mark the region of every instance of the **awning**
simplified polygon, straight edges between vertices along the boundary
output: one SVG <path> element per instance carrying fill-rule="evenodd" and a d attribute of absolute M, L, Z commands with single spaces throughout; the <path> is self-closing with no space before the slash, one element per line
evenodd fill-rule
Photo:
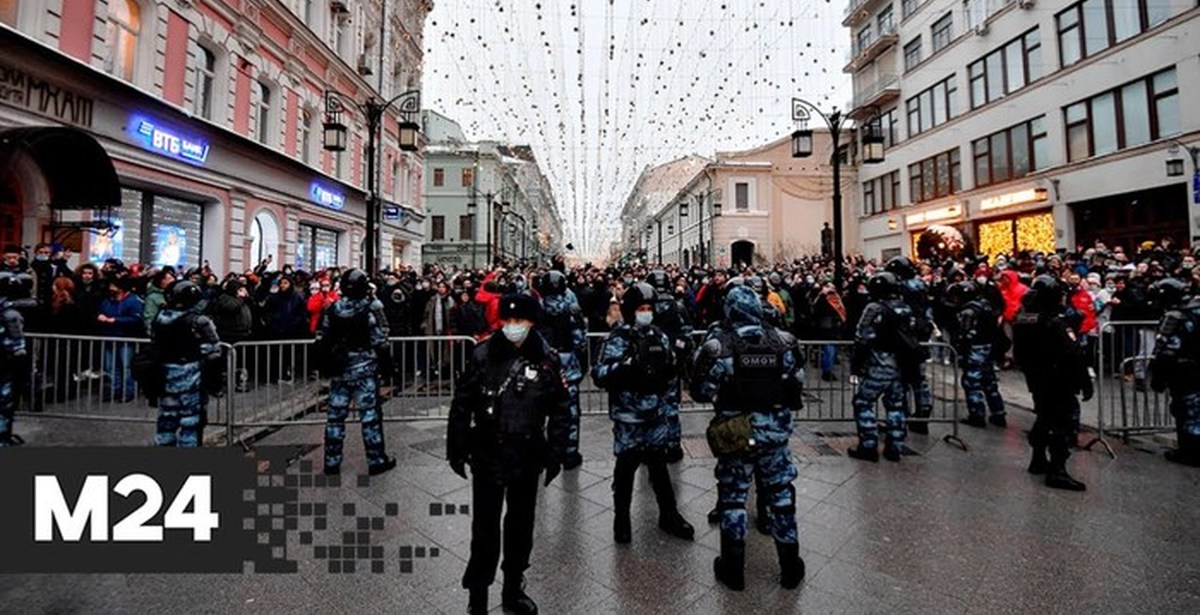
<path fill-rule="evenodd" d="M 10 165 L 16 153 L 23 152 L 30 156 L 40 169 L 51 194 L 48 207 L 59 210 L 100 210 L 121 207 L 121 197 L 118 176 L 106 151 L 90 134 L 76 129 L 63 127 L 27 127 L 0 131 L 0 165 Z"/>

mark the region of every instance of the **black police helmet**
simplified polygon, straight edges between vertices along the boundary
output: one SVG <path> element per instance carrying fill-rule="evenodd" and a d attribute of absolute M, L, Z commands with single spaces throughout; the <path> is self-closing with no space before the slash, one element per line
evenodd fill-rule
<path fill-rule="evenodd" d="M 910 279 L 916 276 L 916 268 L 912 260 L 908 256 L 900 255 L 889 259 L 885 266 L 885 271 L 893 273 L 902 280 Z"/>
<path fill-rule="evenodd" d="M 356 300 L 363 299 L 367 297 L 369 290 L 370 282 L 369 277 L 363 270 L 355 268 L 348 271 L 342 274 L 339 279 L 339 287 L 341 295 L 347 299 Z"/>
<path fill-rule="evenodd" d="M 32 284 L 32 278 L 28 274 L 5 272 L 0 272 L 0 299 L 22 299 L 28 296 L 25 290 L 26 285 L 31 288 Z"/>
<path fill-rule="evenodd" d="M 635 313 L 640 306 L 654 303 L 656 296 L 654 288 L 648 284 L 643 282 L 639 282 L 631 285 L 625 292 L 621 300 L 621 310 L 622 316 L 626 323 L 632 324 L 635 319 Z"/>
<path fill-rule="evenodd" d="M 655 270 L 646 275 L 645 282 L 649 284 L 657 291 L 662 292 L 668 289 L 670 281 L 665 271 L 661 270 Z"/>
<path fill-rule="evenodd" d="M 948 287 L 946 293 L 946 298 L 948 303 L 955 306 L 962 305 L 972 300 L 977 296 L 978 288 L 974 282 L 968 281 L 963 281 L 952 284 Z"/>
<path fill-rule="evenodd" d="M 171 284 L 167 289 L 165 293 L 166 303 L 168 307 L 178 310 L 188 310 L 198 304 L 202 298 L 203 293 L 200 287 L 196 284 L 187 280 L 179 280 Z"/>
<path fill-rule="evenodd" d="M 746 284 L 757 294 L 761 296 L 765 296 L 767 288 L 764 279 L 756 274 L 749 276 L 746 280 Z"/>
<path fill-rule="evenodd" d="M 1160 308 L 1169 308 L 1181 304 L 1190 293 L 1190 286 L 1185 282 L 1177 278 L 1166 278 L 1156 282 L 1150 286 L 1149 299 Z"/>
<path fill-rule="evenodd" d="M 1030 286 L 1030 292 L 1032 296 L 1031 305 L 1036 312 L 1046 312 L 1056 309 L 1061 306 L 1065 293 L 1062 283 L 1053 275 L 1043 274 L 1036 277 Z"/>
<path fill-rule="evenodd" d="M 563 294 L 567 288 L 567 280 L 565 275 L 561 272 L 557 270 L 551 270 L 535 278 L 534 283 L 535 290 L 542 296 L 555 296 Z"/>
<path fill-rule="evenodd" d="M 888 271 L 883 271 L 875 274 L 868 280 L 867 285 L 868 290 L 872 298 L 881 299 L 898 296 L 900 291 L 900 280 L 896 274 Z"/>

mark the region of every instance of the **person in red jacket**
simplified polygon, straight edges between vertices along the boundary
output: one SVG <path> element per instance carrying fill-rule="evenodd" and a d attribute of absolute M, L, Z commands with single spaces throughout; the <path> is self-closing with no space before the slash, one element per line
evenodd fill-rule
<path fill-rule="evenodd" d="M 475 294 L 475 301 L 484 306 L 484 312 L 489 332 L 497 330 L 501 327 L 499 312 L 500 299 L 502 295 L 500 291 L 500 278 L 503 272 L 498 270 L 486 275 L 480 288 Z"/>
<path fill-rule="evenodd" d="M 310 333 L 315 334 L 318 328 L 321 316 L 326 308 L 336 302 L 340 299 L 340 295 L 337 290 L 332 288 L 332 282 L 328 277 L 322 276 L 319 280 L 319 287 L 313 291 L 307 302 L 307 310 L 309 314 Z"/>
<path fill-rule="evenodd" d="M 1008 268 L 1000 272 L 998 285 L 1004 301 L 1002 324 L 1003 331 L 1010 341 L 1013 339 L 1013 324 L 1022 305 L 1022 299 L 1029 289 L 1027 285 L 1021 282 L 1016 271 Z M 1013 357 L 1010 343 L 1010 349 L 1005 353 L 1003 369 L 1011 368 L 1013 364 Z"/>
<path fill-rule="evenodd" d="M 1086 285 L 1081 283 L 1081 276 L 1076 273 L 1070 273 L 1067 277 L 1067 283 L 1068 303 L 1079 316 L 1079 328 L 1077 332 L 1081 345 L 1090 353 L 1090 345 L 1094 337 L 1098 322 L 1096 317 L 1095 302 Z"/>

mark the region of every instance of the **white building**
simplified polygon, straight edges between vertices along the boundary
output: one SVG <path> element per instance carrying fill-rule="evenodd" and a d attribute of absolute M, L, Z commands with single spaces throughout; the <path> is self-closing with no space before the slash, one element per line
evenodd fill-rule
<path fill-rule="evenodd" d="M 880 110 L 887 149 L 884 163 L 859 167 L 860 240 L 863 253 L 873 258 L 912 252 L 917 237 L 932 224 L 956 227 L 981 252 L 991 254 L 1016 250 L 1072 249 L 1099 240 L 1129 249 L 1143 240 L 1169 237 L 1177 242 L 1200 239 L 1200 207 L 1180 168 L 1197 170 L 1177 144 L 1193 145 L 1200 141 L 1200 108 L 1181 102 L 1200 93 L 1200 14 L 1194 2 L 1162 0 L 851 0 L 843 24 L 850 29 L 853 49 L 845 70 L 852 74 L 858 118 L 867 119 L 873 106 Z"/>

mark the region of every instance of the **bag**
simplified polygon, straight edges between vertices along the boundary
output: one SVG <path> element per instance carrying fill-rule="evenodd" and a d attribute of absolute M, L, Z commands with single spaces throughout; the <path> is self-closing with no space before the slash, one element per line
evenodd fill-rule
<path fill-rule="evenodd" d="M 138 384 L 143 395 L 149 399 L 155 400 L 163 396 L 165 392 L 165 372 L 156 344 L 152 343 L 143 345 L 133 357 L 130 363 L 130 374 Z"/>
<path fill-rule="evenodd" d="M 751 437 L 753 432 L 749 414 L 741 414 L 727 418 L 717 418 L 711 422 L 706 431 L 706 436 L 711 452 L 718 457 L 727 457 L 740 454 L 752 448 Z"/>
<path fill-rule="evenodd" d="M 784 400 L 784 355 L 788 349 L 777 331 L 765 327 L 761 336 L 748 338 L 737 335 L 730 335 L 723 344 L 732 350 L 733 373 L 726 383 L 720 396 L 724 402 L 731 402 L 737 406 L 763 410 L 780 406 Z"/>
<path fill-rule="evenodd" d="M 674 350 L 669 341 L 665 340 L 661 331 L 654 327 L 644 327 L 634 331 L 630 339 L 633 356 L 633 368 L 638 376 L 634 383 L 636 390 L 643 392 L 661 392 L 675 375 Z"/>

